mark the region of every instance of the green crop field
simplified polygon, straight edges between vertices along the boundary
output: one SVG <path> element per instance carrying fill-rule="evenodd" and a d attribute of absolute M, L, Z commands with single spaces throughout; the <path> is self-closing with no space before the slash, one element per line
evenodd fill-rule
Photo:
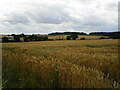
<path fill-rule="evenodd" d="M 105 39 L 103 40 L 71 40 L 51 41 L 47 41 L 29 42 L 7 43 L 2 43 L 2 54 L 3 70 L 2 74 L 3 76 L 2 80 L 3 86 L 3 88 L 117 88 L 119 87 L 120 79 L 120 66 L 118 60 L 118 56 L 119 52 L 118 49 L 118 39 Z"/>

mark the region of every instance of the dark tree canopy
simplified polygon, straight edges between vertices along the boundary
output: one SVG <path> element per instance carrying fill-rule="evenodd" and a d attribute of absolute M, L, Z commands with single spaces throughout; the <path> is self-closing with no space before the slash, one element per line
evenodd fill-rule
<path fill-rule="evenodd" d="M 15 35 L 14 38 L 15 43 L 16 42 L 20 42 L 20 36 L 19 35 Z"/>
<path fill-rule="evenodd" d="M 3 37 L 2 40 L 2 42 L 8 42 L 8 38 L 7 37 Z"/>
<path fill-rule="evenodd" d="M 72 34 L 71 37 L 73 40 L 77 40 L 75 39 L 79 37 L 78 36 L 77 34 Z"/>
<path fill-rule="evenodd" d="M 71 40 L 71 36 L 67 36 L 67 40 Z"/>
<path fill-rule="evenodd" d="M 24 42 L 30 42 L 31 41 L 29 37 L 24 37 Z"/>
<path fill-rule="evenodd" d="M 15 35 L 17 34 L 6 35 L 8 36 L 7 38 L 5 34 L 5 37 L 2 38 L 2 42 L 18 42 L 23 41 L 23 38 L 25 42 L 34 41 L 53 41 L 53 39 L 50 39 L 46 36 L 45 36 L 38 34 L 26 35 L 23 33 L 21 34 L 17 35 L 19 34 Z M 88 34 L 91 35 L 95 35 L 104 36 L 108 36 L 106 37 L 101 37 L 98 39 L 110 39 L 108 38 L 116 39 L 120 39 L 120 32 L 92 32 Z M 80 32 L 54 32 L 56 33 L 51 33 L 47 35 L 68 35 L 66 38 L 66 40 L 72 40 L 70 39 L 75 40 L 78 38 L 78 35 L 88 35 L 86 33 Z M 83 37 L 79 40 L 85 40 L 85 38 Z M 63 40 L 63 37 L 62 39 L 55 39 L 58 40 Z M 61 38 L 61 36 L 59 37 Z"/>
<path fill-rule="evenodd" d="M 54 33 L 50 33 L 47 35 L 70 35 L 74 34 L 81 35 L 88 35 L 86 33 L 82 32 L 56 32 Z"/>
<path fill-rule="evenodd" d="M 21 36 L 19 37 L 25 37 L 27 36 L 23 33 L 19 35 Z"/>
<path fill-rule="evenodd" d="M 85 38 L 83 37 L 79 40 L 85 40 Z"/>
<path fill-rule="evenodd" d="M 48 40 L 48 37 L 44 37 L 43 40 L 46 41 Z"/>

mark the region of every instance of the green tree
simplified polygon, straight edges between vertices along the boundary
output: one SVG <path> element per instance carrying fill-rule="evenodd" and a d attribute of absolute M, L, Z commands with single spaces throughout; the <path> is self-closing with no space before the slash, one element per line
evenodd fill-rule
<path fill-rule="evenodd" d="M 67 36 L 66 40 L 67 38 L 67 40 L 71 40 L 71 36 Z"/>
<path fill-rule="evenodd" d="M 46 41 L 48 40 L 48 37 L 43 37 L 43 40 Z"/>
<path fill-rule="evenodd" d="M 30 42 L 31 41 L 29 37 L 24 37 L 24 41 L 26 42 Z"/>
<path fill-rule="evenodd" d="M 14 41 L 16 42 L 20 42 L 20 36 L 16 35 L 14 37 Z"/>
<path fill-rule="evenodd" d="M 7 37 L 3 37 L 2 40 L 2 42 L 8 42 L 8 38 Z"/>
<path fill-rule="evenodd" d="M 83 37 L 79 40 L 85 40 L 85 38 Z"/>
<path fill-rule="evenodd" d="M 71 37 L 73 40 L 77 40 L 75 39 L 79 37 L 78 36 L 77 34 L 72 34 Z"/>

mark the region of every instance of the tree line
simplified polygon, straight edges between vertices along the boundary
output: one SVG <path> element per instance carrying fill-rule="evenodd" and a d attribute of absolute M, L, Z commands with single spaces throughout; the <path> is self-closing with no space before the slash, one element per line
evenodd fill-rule
<path fill-rule="evenodd" d="M 47 35 L 76 35 L 74 34 L 81 35 L 87 35 L 87 33 L 81 32 L 56 32 L 54 33 L 50 33 Z"/>
<path fill-rule="evenodd" d="M 12 40 L 9 40 L 9 37 L 4 37 L 2 38 L 2 42 L 23 42 L 21 41 L 25 42 L 36 41 L 45 41 L 49 40 L 47 36 L 43 36 L 33 35 L 35 34 L 31 35 L 27 35 L 23 34 L 18 35 L 13 34 L 8 36 L 11 36 Z M 21 40 L 22 37 L 23 40 Z"/>
<path fill-rule="evenodd" d="M 22 42 L 38 41 L 51 41 L 54 39 L 50 39 L 46 36 L 41 36 L 40 34 L 36 35 L 32 34 L 34 35 L 26 35 L 22 33 L 23 34 L 17 35 L 13 34 L 7 36 L 9 37 L 4 37 L 2 38 L 2 42 L 20 42 L 24 41 Z M 120 32 L 91 32 L 93 33 L 89 33 L 89 35 L 95 35 L 104 36 L 108 36 L 108 38 L 103 37 L 98 38 L 101 39 L 109 39 L 109 38 L 116 39 L 120 39 Z M 88 34 L 81 32 L 83 33 L 77 32 L 65 32 L 61 33 L 57 32 L 55 33 L 51 33 L 47 35 L 67 35 L 66 40 L 76 40 L 78 37 L 78 35 L 86 35 Z M 83 38 L 82 36 L 81 40 L 85 40 L 84 36 Z M 12 38 L 12 40 L 9 40 L 9 38 Z M 22 38 L 23 40 L 20 39 Z"/>
<path fill-rule="evenodd" d="M 89 35 L 94 35 L 105 36 L 109 36 L 109 38 L 118 39 L 120 39 L 120 32 L 91 32 L 93 33 L 89 33 Z"/>
<path fill-rule="evenodd" d="M 36 35 L 32 34 L 34 35 L 28 35 L 22 34 L 18 35 L 12 34 L 13 35 L 8 35 L 8 37 L 6 37 L 6 36 L 2 38 L 2 42 L 24 42 L 37 41 L 51 41 L 54 39 L 50 39 L 46 36 Z M 78 38 L 78 34 L 70 34 L 72 35 L 68 35 L 66 38 L 66 40 L 76 40 Z M 81 38 L 81 40 L 85 40 L 85 38 Z M 64 39 L 60 39 L 58 40 L 62 40 Z M 23 40 L 21 40 L 22 37 Z M 11 39 L 11 40 L 10 41 L 10 39 Z"/>

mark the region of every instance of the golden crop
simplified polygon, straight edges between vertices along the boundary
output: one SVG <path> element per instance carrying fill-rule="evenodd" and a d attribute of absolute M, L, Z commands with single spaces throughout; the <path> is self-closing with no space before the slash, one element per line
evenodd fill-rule
<path fill-rule="evenodd" d="M 21 88 L 73 88 L 117 88 L 119 87 L 120 73 L 118 53 L 118 40 L 108 39 L 104 39 L 106 40 L 77 40 L 55 41 L 49 41 L 31 42 L 9 43 L 3 43 L 3 49 L 2 53 L 3 61 L 3 87 L 8 88 L 6 87 L 12 88 L 10 87 Z"/>

